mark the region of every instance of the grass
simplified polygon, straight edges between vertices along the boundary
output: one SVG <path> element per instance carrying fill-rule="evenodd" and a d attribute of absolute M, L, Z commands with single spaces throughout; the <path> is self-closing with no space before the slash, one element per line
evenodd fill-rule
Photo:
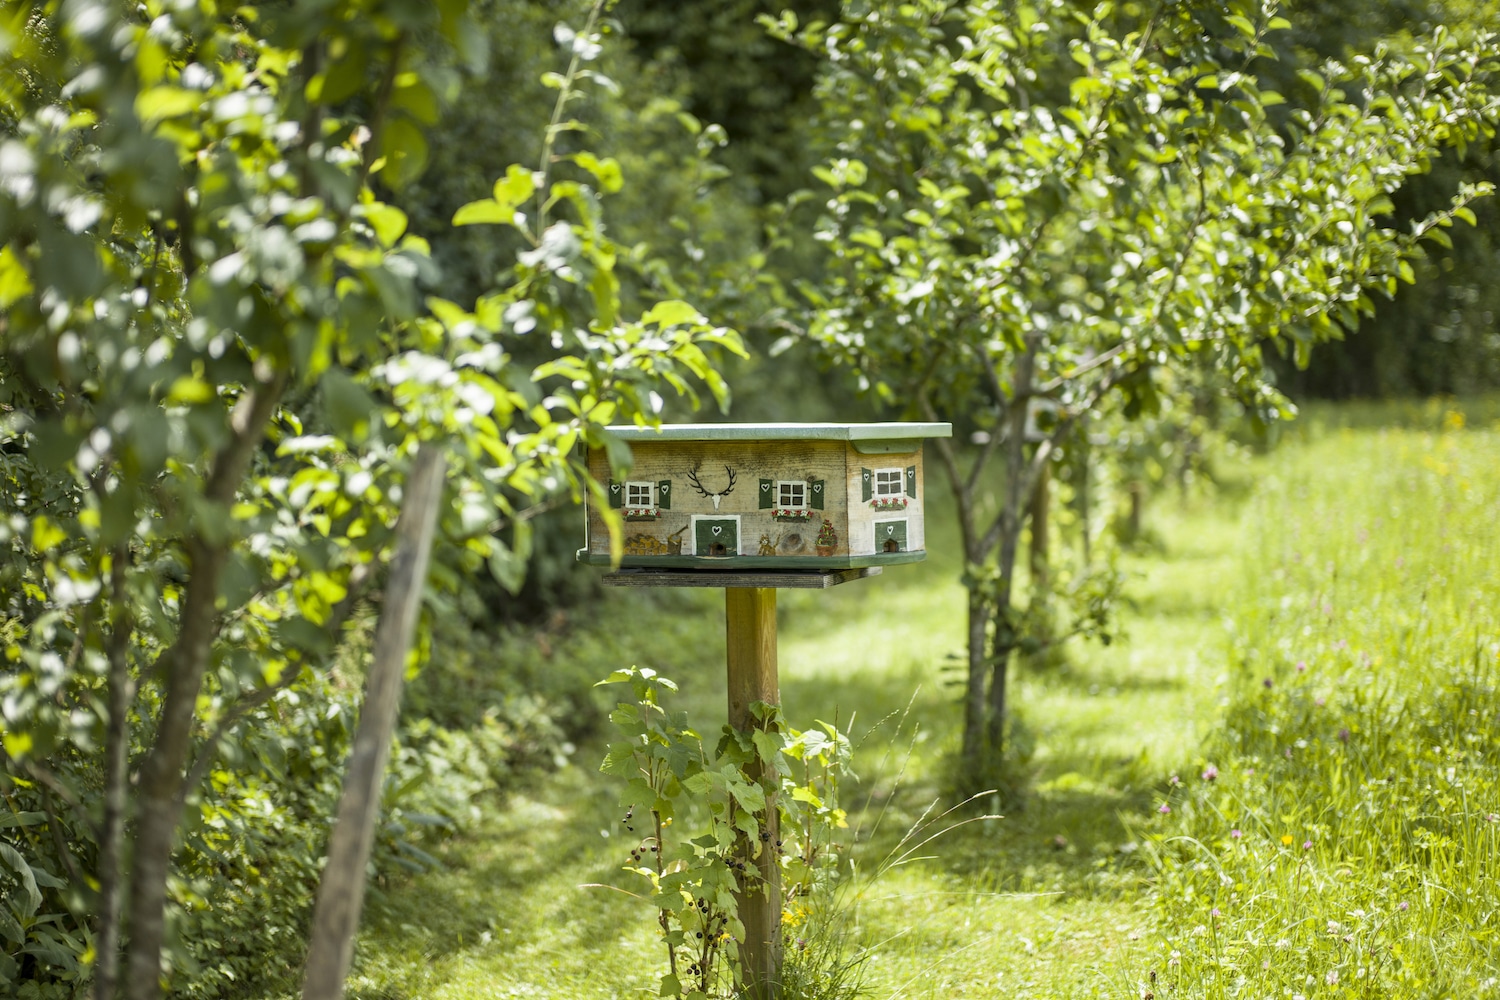
<path fill-rule="evenodd" d="M 1126 639 L 1108 648 L 1075 647 L 1061 666 L 1019 670 L 1013 697 L 1033 743 L 1030 795 L 1004 819 L 972 823 L 937 841 L 929 858 L 856 883 L 856 940 L 868 949 L 862 977 L 871 997 L 1286 997 L 1482 995 L 1499 971 L 1495 875 L 1500 788 L 1494 767 L 1500 547 L 1500 431 L 1493 406 L 1468 408 L 1467 428 L 1443 405 L 1400 414 L 1345 410 L 1312 411 L 1274 453 L 1233 469 L 1248 488 L 1155 508 L 1152 526 L 1166 550 L 1122 559 L 1131 581 Z M 591 767 L 598 748 L 581 748 L 577 766 L 532 782 L 445 849 L 446 866 L 388 891 L 362 935 L 351 995 L 362 999 L 652 996 L 660 962 L 650 915 L 625 894 L 579 886 L 622 881 L 615 789 Z M 782 592 L 779 609 L 783 703 L 794 724 L 832 718 L 864 735 L 855 763 L 864 802 L 858 853 L 867 872 L 942 791 L 958 733 L 956 695 L 943 681 L 963 641 L 962 598 L 940 514 L 933 513 L 932 560 L 822 594 Z M 596 661 L 599 677 L 628 661 L 655 667 L 683 684 L 681 704 L 703 731 L 722 726 L 723 607 L 716 592 L 611 593 L 594 625 L 548 641 L 568 671 Z"/>

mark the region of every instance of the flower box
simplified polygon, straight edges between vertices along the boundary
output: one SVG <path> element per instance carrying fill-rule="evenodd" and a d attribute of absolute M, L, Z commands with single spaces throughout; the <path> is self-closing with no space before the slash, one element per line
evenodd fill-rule
<path fill-rule="evenodd" d="M 661 511 L 656 507 L 625 507 L 624 512 L 625 521 L 650 521 L 658 519 Z"/>
<path fill-rule="evenodd" d="M 905 497 L 883 497 L 871 500 L 871 507 L 876 511 L 898 511 L 907 509 L 909 500 Z"/>
<path fill-rule="evenodd" d="M 810 520 L 812 516 L 812 509 L 802 508 L 774 508 L 772 513 L 775 520 L 789 522 L 801 522 Z"/>

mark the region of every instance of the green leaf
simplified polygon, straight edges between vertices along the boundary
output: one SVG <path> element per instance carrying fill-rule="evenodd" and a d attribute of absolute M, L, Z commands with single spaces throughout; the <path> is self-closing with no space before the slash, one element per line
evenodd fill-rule
<path fill-rule="evenodd" d="M 623 188 L 623 175 L 618 161 L 611 157 L 600 159 L 593 153 L 585 151 L 574 155 L 572 158 L 578 165 L 592 174 L 606 193 L 615 193 Z"/>
<path fill-rule="evenodd" d="M 386 161 L 381 175 L 392 188 L 400 190 L 420 176 L 426 168 L 429 152 L 427 141 L 419 128 L 409 120 L 399 118 L 388 121 L 381 131 L 379 155 Z"/>
<path fill-rule="evenodd" d="M 399 86 L 394 93 L 392 101 L 394 106 L 401 109 L 424 125 L 435 125 L 439 119 L 439 110 L 436 98 L 428 84 L 417 78 L 411 80 L 404 86 Z"/>
<path fill-rule="evenodd" d="M 509 208 L 491 199 L 482 199 L 462 205 L 453 216 L 452 222 L 453 226 L 459 226 L 490 223 L 495 224 L 514 224 L 515 208 Z"/>
<path fill-rule="evenodd" d="M 0 860 L 15 872 L 24 896 L 24 904 L 22 908 L 22 916 L 33 915 L 41 905 L 42 897 L 31 867 L 18 851 L 4 842 L 0 842 Z"/>
<path fill-rule="evenodd" d="M 490 570 L 496 581 L 509 593 L 513 595 L 517 594 L 523 585 L 526 569 L 526 561 L 497 539 L 494 538 L 488 562 Z"/>
<path fill-rule="evenodd" d="M 492 196 L 498 204 L 510 206 L 519 206 L 532 197 L 536 190 L 536 182 L 534 172 L 518 164 L 511 164 L 507 169 L 505 175 L 496 181 L 493 187 Z"/>
<path fill-rule="evenodd" d="M 30 277 L 21 261 L 16 257 L 12 247 L 7 244 L 0 252 L 0 310 L 9 309 L 14 303 L 31 294 L 34 289 Z"/>
<path fill-rule="evenodd" d="M 179 377 L 172 383 L 165 400 L 168 405 L 194 405 L 204 403 L 215 398 L 217 394 L 213 385 L 206 381 L 193 376 L 184 375 Z"/>
<path fill-rule="evenodd" d="M 392 248 L 407 229 L 408 217 L 402 210 L 392 205 L 377 202 L 363 207 L 361 212 L 375 231 L 377 239 L 384 248 Z"/>
<path fill-rule="evenodd" d="M 369 429 L 371 416 L 377 412 L 377 403 L 367 391 L 340 368 L 328 368 L 319 381 L 325 413 L 333 430 L 346 441 L 355 442 L 363 440 Z"/>
<path fill-rule="evenodd" d="M 204 97 L 200 92 L 163 84 L 140 92 L 135 98 L 135 112 L 145 125 L 152 126 L 166 119 L 177 117 L 197 110 L 203 103 Z"/>
<path fill-rule="evenodd" d="M 65 531 L 44 515 L 37 515 L 32 522 L 32 547 L 39 554 L 45 554 L 57 545 L 66 540 L 67 536 Z"/>
<path fill-rule="evenodd" d="M 679 300 L 665 300 L 654 305 L 642 318 L 641 323 L 656 323 L 661 329 L 686 324 L 699 324 L 707 321 L 693 306 Z"/>

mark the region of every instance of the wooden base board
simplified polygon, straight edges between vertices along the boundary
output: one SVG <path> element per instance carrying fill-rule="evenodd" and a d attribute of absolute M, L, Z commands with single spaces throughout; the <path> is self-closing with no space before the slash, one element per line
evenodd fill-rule
<path fill-rule="evenodd" d="M 881 575 L 882 566 L 817 571 L 771 570 L 757 572 L 668 569 L 626 568 L 602 575 L 602 581 L 606 586 L 629 587 L 686 587 L 826 589 L 843 583 Z"/>

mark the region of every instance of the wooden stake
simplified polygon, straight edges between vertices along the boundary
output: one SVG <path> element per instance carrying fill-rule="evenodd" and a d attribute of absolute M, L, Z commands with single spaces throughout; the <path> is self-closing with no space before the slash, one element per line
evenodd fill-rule
<path fill-rule="evenodd" d="M 397 718 L 406 665 L 421 603 L 446 469 L 441 448 L 426 443 L 420 447 L 407 480 L 403 508 L 396 527 L 397 542 L 377 628 L 373 656 L 326 863 L 317 894 L 303 992 L 303 1000 L 338 1000 L 342 997 L 365 892 L 365 875 L 379 809 L 380 789 Z"/>
<path fill-rule="evenodd" d="M 729 724 L 738 731 L 748 732 L 758 724 L 750 708 L 756 702 L 779 704 L 777 665 L 776 594 L 775 588 L 726 588 L 726 636 Z M 748 885 L 738 896 L 738 914 L 746 931 L 739 952 L 746 995 L 757 1000 L 774 1000 L 779 994 L 781 967 L 781 895 L 777 843 L 779 835 L 778 812 L 774 795 L 768 795 L 765 815 L 757 818 L 766 836 L 756 857 L 752 845 L 742 839 L 739 853 L 759 876 L 759 884 Z"/>

